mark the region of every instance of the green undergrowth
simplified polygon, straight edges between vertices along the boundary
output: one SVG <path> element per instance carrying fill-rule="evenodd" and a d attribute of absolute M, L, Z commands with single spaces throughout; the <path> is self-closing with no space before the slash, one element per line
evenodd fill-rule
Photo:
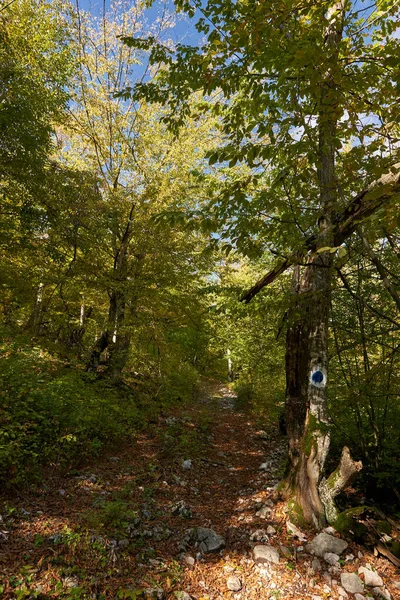
<path fill-rule="evenodd" d="M 138 392 L 126 386 L 114 387 L 105 380 L 100 380 L 73 363 L 37 346 L 16 339 L 12 342 L 4 343 L 0 348 L 0 483 L 20 486 L 40 479 L 44 468 L 49 465 L 64 468 L 81 464 L 97 456 L 103 451 L 126 441 L 154 420 L 161 410 L 161 403 L 153 400 L 144 390 Z"/>
<path fill-rule="evenodd" d="M 280 415 L 284 409 L 285 386 L 283 372 L 274 377 L 270 376 L 268 377 L 251 380 L 244 377 L 237 380 L 234 384 L 234 389 L 237 394 L 234 407 L 238 410 L 251 413 L 259 419 L 261 423 L 273 422 L 277 423 Z"/>

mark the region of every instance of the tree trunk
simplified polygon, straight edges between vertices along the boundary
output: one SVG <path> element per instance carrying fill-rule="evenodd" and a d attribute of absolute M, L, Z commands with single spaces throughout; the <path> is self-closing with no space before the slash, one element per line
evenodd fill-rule
<path fill-rule="evenodd" d="M 109 356 L 107 370 L 109 377 L 114 381 L 118 381 L 121 377 L 122 371 L 126 364 L 128 358 L 130 343 L 130 336 L 125 330 L 124 326 L 125 320 L 126 303 L 125 294 L 119 291 L 113 293 L 110 299 L 110 309 L 109 322 L 113 332 L 108 344 Z"/>
<path fill-rule="evenodd" d="M 319 528 L 323 525 L 325 520 L 323 504 L 320 499 L 318 489 L 329 448 L 330 437 L 327 410 L 326 385 L 328 368 L 328 318 L 330 303 L 330 271 L 331 255 L 327 252 L 311 256 L 302 277 L 295 272 L 294 277 L 298 282 L 296 289 L 297 297 L 294 311 L 295 315 L 287 332 L 286 361 L 286 377 L 287 381 L 286 400 L 286 416 L 289 446 L 289 466 L 287 476 L 287 489 L 294 493 L 295 499 L 294 511 L 298 518 Z"/>
<path fill-rule="evenodd" d="M 340 463 L 337 469 L 330 475 L 328 479 L 322 479 L 319 488 L 319 493 L 325 510 L 326 518 L 329 523 L 334 523 L 339 515 L 333 499 L 348 486 L 362 468 L 362 463 L 353 461 L 348 448 L 344 446 L 342 453 Z"/>
<path fill-rule="evenodd" d="M 43 283 L 39 283 L 36 295 L 36 299 L 34 308 L 28 320 L 27 327 L 32 328 L 34 337 L 40 335 L 43 313 L 43 296 L 44 288 Z"/>
<path fill-rule="evenodd" d="M 113 290 L 110 295 L 109 311 L 106 328 L 101 334 L 93 346 L 87 368 L 88 371 L 96 371 L 100 363 L 101 354 L 107 349 L 108 351 L 108 357 L 106 363 L 106 373 L 114 381 L 118 380 L 127 361 L 130 342 L 130 337 L 123 332 L 125 317 L 125 308 L 126 304 L 124 292 Z"/>
<path fill-rule="evenodd" d="M 334 245 L 334 231 L 333 226 L 337 201 L 335 170 L 335 149 L 338 107 L 338 101 L 335 80 L 338 61 L 338 46 L 342 35 L 343 3 L 339 2 L 333 5 L 326 16 L 328 22 L 325 34 L 325 44 L 327 56 L 327 68 L 320 95 L 318 125 L 319 134 L 318 179 L 322 217 L 319 221 L 316 239 L 316 252 L 310 256 L 302 278 L 296 271 L 294 277 L 298 282 L 295 286 L 297 292 L 296 317 L 289 328 L 287 335 L 286 365 L 287 377 L 286 407 L 289 442 L 289 469 L 287 481 L 294 495 L 293 515 L 319 529 L 326 523 L 326 509 L 320 495 L 320 487 L 330 443 L 330 430 L 327 410 L 328 334 L 333 255 L 330 250 Z"/>
<path fill-rule="evenodd" d="M 127 300 L 126 297 L 126 286 L 128 279 L 128 271 L 129 249 L 132 233 L 132 224 L 133 214 L 136 204 L 133 202 L 130 212 L 127 224 L 124 233 L 121 238 L 119 246 L 114 249 L 113 282 L 113 288 L 109 293 L 110 300 L 107 326 L 95 343 L 91 353 L 87 368 L 88 371 L 95 371 L 100 363 L 100 356 L 107 349 L 109 350 L 106 368 L 106 372 L 114 382 L 119 380 L 123 369 L 127 361 L 130 344 L 130 337 L 124 330 L 124 326 Z"/>
<path fill-rule="evenodd" d="M 304 431 L 307 401 L 307 380 L 304 375 L 308 365 L 308 354 L 305 342 L 308 338 L 306 319 L 302 315 L 302 310 L 300 298 L 300 289 L 305 287 L 301 278 L 300 267 L 296 266 L 293 271 L 292 282 L 293 305 L 286 336 L 286 388 L 285 411 L 286 430 L 288 437 L 288 449 L 289 455 L 287 481 L 289 491 L 295 488 L 296 476 L 301 454 L 301 443 Z"/>

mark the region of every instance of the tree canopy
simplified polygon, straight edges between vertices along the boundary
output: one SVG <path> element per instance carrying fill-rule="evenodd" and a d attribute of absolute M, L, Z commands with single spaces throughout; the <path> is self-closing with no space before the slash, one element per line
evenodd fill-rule
<path fill-rule="evenodd" d="M 2 377 L 12 391 L 1 396 L 6 417 L 5 440 L 12 430 L 13 444 L 1 446 L 0 461 L 5 476 L 20 484 L 33 471 L 40 472 L 41 458 L 31 448 L 43 445 L 42 463 L 53 460 L 77 461 L 81 447 L 99 449 L 119 437 L 134 423 L 149 422 L 168 405 L 191 399 L 200 377 L 211 375 L 232 379 L 241 405 L 265 419 L 286 415 L 288 464 L 280 491 L 290 499 L 292 513 L 318 528 L 339 518 L 335 499 L 362 468 L 359 484 L 370 491 L 378 485 L 397 502 L 400 473 L 395 457 L 399 436 L 399 215 L 400 180 L 398 107 L 400 74 L 399 11 L 394 0 L 373 3 L 284 0 L 268 2 L 216 0 L 175 3 L 175 15 L 165 7 L 153 18 L 158 5 L 117 2 L 93 15 L 77 4 L 39 0 L 14 0 L 0 10 L 0 66 L 1 318 L 4 364 Z M 174 42 L 174 19 L 182 15 L 196 25 L 196 43 Z M 108 402 L 116 424 L 104 417 Z M 82 429 L 82 401 L 89 407 Z M 340 465 L 329 478 L 333 457 Z M 21 478 L 15 475 L 17 465 L 23 465 Z M 56 396 L 59 385 L 66 402 Z M 342 483 L 330 487 L 331 477 Z"/>

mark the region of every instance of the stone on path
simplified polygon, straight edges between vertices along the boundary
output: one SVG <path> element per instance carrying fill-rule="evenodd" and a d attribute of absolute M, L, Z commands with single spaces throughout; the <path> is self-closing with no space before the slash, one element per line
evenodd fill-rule
<path fill-rule="evenodd" d="M 252 533 L 250 537 L 250 541 L 253 542 L 265 542 L 269 540 L 267 533 L 264 529 L 258 529 Z"/>
<path fill-rule="evenodd" d="M 241 590 L 242 588 L 242 583 L 239 577 L 233 575 L 228 578 L 227 583 L 227 587 L 230 591 L 237 592 Z"/>
<path fill-rule="evenodd" d="M 256 512 L 256 516 L 261 518 L 265 519 L 271 515 L 272 511 L 272 509 L 268 506 L 264 505 L 261 509 Z"/>
<path fill-rule="evenodd" d="M 371 569 L 363 566 L 358 569 L 358 573 L 360 574 L 364 574 L 365 585 L 369 586 L 370 587 L 382 587 L 383 585 L 383 581 L 381 577 L 375 572 Z"/>
<path fill-rule="evenodd" d="M 314 558 L 312 561 L 312 569 L 314 573 L 321 571 L 322 567 L 321 563 L 318 558 Z"/>
<path fill-rule="evenodd" d="M 310 543 L 306 545 L 306 550 L 310 553 L 323 558 L 326 553 L 332 553 L 340 555 L 348 546 L 347 542 L 338 538 L 332 536 L 326 533 L 319 533 Z"/>
<path fill-rule="evenodd" d="M 187 592 L 183 591 L 176 591 L 175 590 L 174 595 L 175 600 L 192 600 L 192 596 L 190 596 Z"/>
<path fill-rule="evenodd" d="M 148 600 L 164 600 L 166 597 L 164 590 L 160 588 L 149 588 L 145 590 L 145 599 Z"/>
<path fill-rule="evenodd" d="M 176 516 L 180 516 L 184 518 L 191 518 L 192 516 L 192 512 L 189 506 L 182 499 L 174 504 L 173 504 L 171 508 L 171 513 Z"/>
<path fill-rule="evenodd" d="M 339 564 L 340 557 L 337 554 L 330 552 L 324 554 L 324 560 L 329 564 L 332 566 L 338 566 Z"/>
<path fill-rule="evenodd" d="M 199 528 L 194 528 L 187 531 L 185 536 L 179 545 L 180 549 L 186 551 L 188 546 L 193 545 L 198 549 L 200 554 L 203 554 L 221 551 L 225 546 L 225 541 L 223 537 L 219 535 L 212 529 L 208 528 L 198 527 Z"/>
<path fill-rule="evenodd" d="M 348 592 L 353 594 L 358 593 L 362 593 L 364 590 L 364 586 L 361 580 L 356 573 L 341 573 L 341 583 L 344 589 Z"/>
<path fill-rule="evenodd" d="M 379 587 L 374 587 L 372 590 L 373 595 L 380 600 L 391 600 L 391 596 L 389 592 L 385 588 Z"/>
<path fill-rule="evenodd" d="M 195 560 L 192 556 L 188 555 L 185 555 L 183 559 L 185 563 L 189 566 L 193 566 L 195 564 Z"/>
<path fill-rule="evenodd" d="M 299 541 L 303 542 L 307 541 L 307 538 L 303 532 L 296 526 L 288 520 L 286 523 L 287 532 L 294 537 L 299 539 Z"/>
<path fill-rule="evenodd" d="M 68 576 L 70 577 L 66 577 L 63 582 L 65 586 L 66 587 L 71 588 L 75 588 L 79 587 L 79 579 L 75 576 Z"/>
<path fill-rule="evenodd" d="M 258 545 L 253 548 L 253 552 L 254 560 L 257 564 L 270 563 L 279 564 L 280 560 L 278 551 L 274 547 L 266 545 Z"/>
<path fill-rule="evenodd" d="M 196 531 L 197 539 L 199 543 L 199 551 L 203 553 L 208 553 L 217 552 L 225 547 L 225 541 L 223 537 L 219 535 L 212 529 L 198 527 Z"/>

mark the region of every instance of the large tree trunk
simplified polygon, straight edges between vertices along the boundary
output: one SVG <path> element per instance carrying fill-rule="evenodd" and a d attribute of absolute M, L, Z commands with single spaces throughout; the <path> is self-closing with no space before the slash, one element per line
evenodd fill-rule
<path fill-rule="evenodd" d="M 295 497 L 295 511 L 299 519 L 314 525 L 318 528 L 324 524 L 324 508 L 319 496 L 319 484 L 321 480 L 330 440 L 327 407 L 326 387 L 328 367 L 328 318 L 330 302 L 330 287 L 331 281 L 330 270 L 331 256 L 327 251 L 310 258 L 302 276 L 295 270 L 294 277 L 298 282 L 296 288 L 297 295 L 292 320 L 287 332 L 286 361 L 287 388 L 286 393 L 286 415 L 289 445 L 289 467 L 287 479 L 288 488 Z"/>
<path fill-rule="evenodd" d="M 327 13 L 328 24 L 325 33 L 325 42 L 327 57 L 327 69 L 320 93 L 318 126 L 319 132 L 318 177 L 321 211 L 324 216 L 319 220 L 316 241 L 316 252 L 310 256 L 302 278 L 295 270 L 297 298 L 295 311 L 296 317 L 289 328 L 287 335 L 286 367 L 287 371 L 287 392 L 286 405 L 289 442 L 289 463 L 288 484 L 294 494 L 295 504 L 292 508 L 298 519 L 320 528 L 326 523 L 325 501 L 329 503 L 332 512 L 333 495 L 325 494 L 321 498 L 320 489 L 330 442 L 330 431 L 327 406 L 328 346 L 328 333 L 333 254 L 329 251 L 334 245 L 334 231 L 333 226 L 337 201 L 335 170 L 335 149 L 338 107 L 338 102 L 335 81 L 338 59 L 338 45 L 342 36 L 343 4 L 338 1 Z"/>

